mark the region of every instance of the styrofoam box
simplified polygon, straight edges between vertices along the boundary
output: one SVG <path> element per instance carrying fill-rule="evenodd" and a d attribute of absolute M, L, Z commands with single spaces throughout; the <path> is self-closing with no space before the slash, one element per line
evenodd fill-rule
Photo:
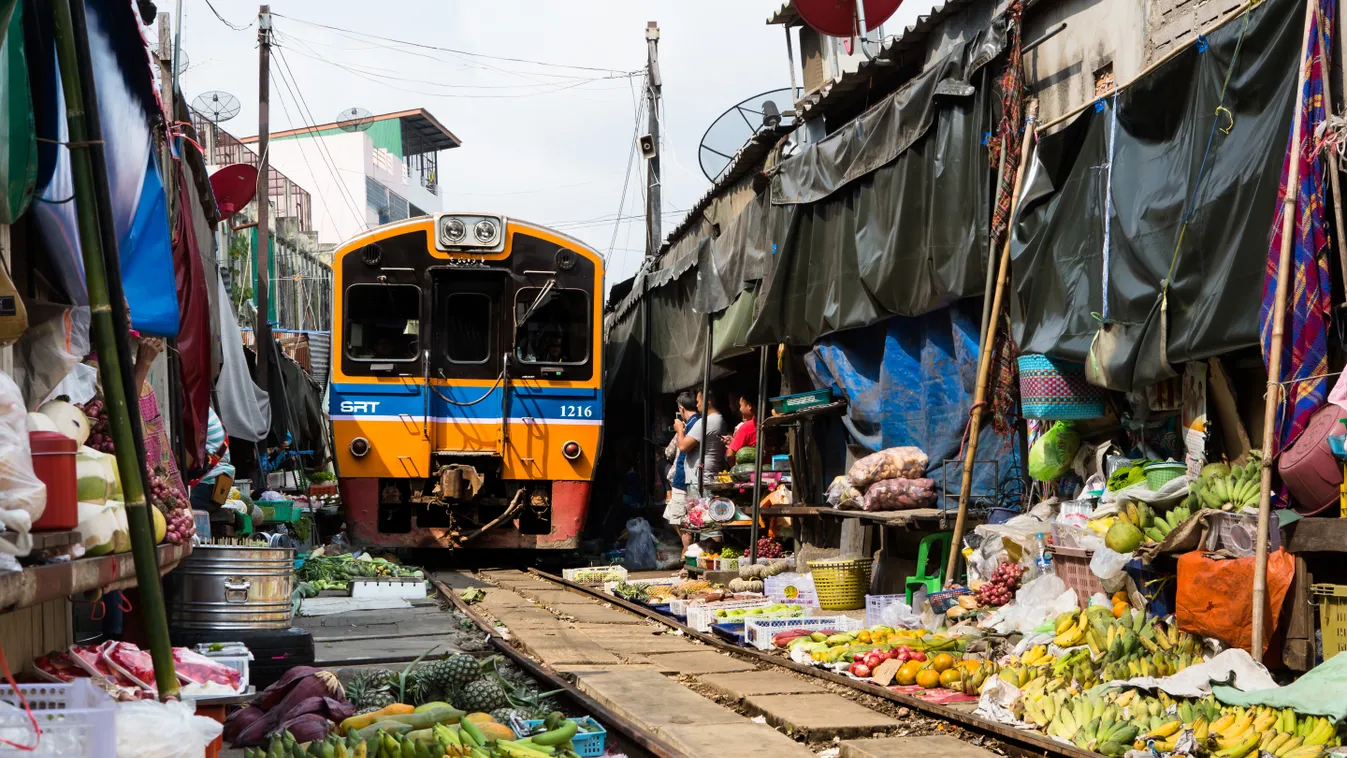
<path fill-rule="evenodd" d="M 427 596 L 426 582 L 422 579 L 357 579 L 351 581 L 351 598 L 421 599 Z"/>

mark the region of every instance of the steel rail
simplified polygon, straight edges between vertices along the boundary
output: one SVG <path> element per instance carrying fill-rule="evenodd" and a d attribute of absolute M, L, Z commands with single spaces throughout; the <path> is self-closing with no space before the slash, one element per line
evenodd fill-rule
<path fill-rule="evenodd" d="M 532 568 L 527 571 L 543 579 L 584 593 L 682 632 L 687 636 L 728 653 L 846 686 L 869 695 L 881 698 L 1007 742 L 1028 754 L 1062 756 L 1072 758 L 1100 758 L 1098 754 L 1055 741 L 1036 732 L 1019 729 L 975 716 L 970 713 L 895 692 L 887 688 L 855 679 L 824 669 L 808 665 L 752 648 L 734 645 L 710 634 L 700 632 L 646 607 Z"/>
<path fill-rule="evenodd" d="M 546 665 L 538 663 L 513 646 L 499 635 L 496 626 L 475 611 L 450 588 L 437 578 L 431 577 L 432 584 L 454 605 L 456 610 L 466 616 L 488 635 L 489 644 L 533 677 L 549 684 L 552 688 L 562 690 L 581 707 L 603 723 L 612 727 L 633 742 L 660 758 L 689 758 L 687 754 L 644 732 L 641 728 L 580 690 L 577 686 Z"/>

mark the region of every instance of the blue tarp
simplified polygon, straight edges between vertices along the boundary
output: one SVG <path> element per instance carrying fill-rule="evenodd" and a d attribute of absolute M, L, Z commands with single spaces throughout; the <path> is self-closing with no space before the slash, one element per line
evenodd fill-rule
<path fill-rule="evenodd" d="M 981 300 L 966 300 L 918 317 L 894 317 L 873 326 L 835 333 L 818 341 L 805 360 L 816 387 L 828 387 L 848 400 L 849 410 L 844 422 L 853 440 L 872 451 L 909 444 L 925 451 L 930 461 L 927 475 L 942 487 L 942 461 L 959 457 L 976 383 Z M 999 460 L 1001 483 L 1017 477 L 1013 437 L 1001 437 L 985 424 L 979 439 L 978 461 Z M 975 466 L 973 496 L 990 495 L 999 488 L 992 465 L 980 463 Z M 958 493 L 962 468 L 954 464 L 949 475 L 951 493 Z"/>

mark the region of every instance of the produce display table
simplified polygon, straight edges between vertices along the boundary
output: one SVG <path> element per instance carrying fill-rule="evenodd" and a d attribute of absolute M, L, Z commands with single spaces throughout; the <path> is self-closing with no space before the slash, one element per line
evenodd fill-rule
<path fill-rule="evenodd" d="M 132 553 L 117 554 L 29 567 L 21 572 L 0 575 L 0 612 L 5 612 L 96 589 L 128 589 L 136 586 L 137 580 Z M 158 562 L 161 575 L 166 574 L 178 565 L 191 551 L 191 545 L 158 545 Z"/>

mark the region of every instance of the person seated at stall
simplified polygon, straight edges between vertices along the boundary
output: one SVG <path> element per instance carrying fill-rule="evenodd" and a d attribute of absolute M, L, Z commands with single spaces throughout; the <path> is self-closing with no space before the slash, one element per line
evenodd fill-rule
<path fill-rule="evenodd" d="M 733 435 L 727 435 L 722 438 L 726 446 L 728 456 L 733 457 L 742 449 L 746 447 L 756 447 L 757 442 L 755 405 L 754 401 L 746 395 L 740 397 L 738 403 L 738 410 L 742 420 L 736 427 Z"/>

